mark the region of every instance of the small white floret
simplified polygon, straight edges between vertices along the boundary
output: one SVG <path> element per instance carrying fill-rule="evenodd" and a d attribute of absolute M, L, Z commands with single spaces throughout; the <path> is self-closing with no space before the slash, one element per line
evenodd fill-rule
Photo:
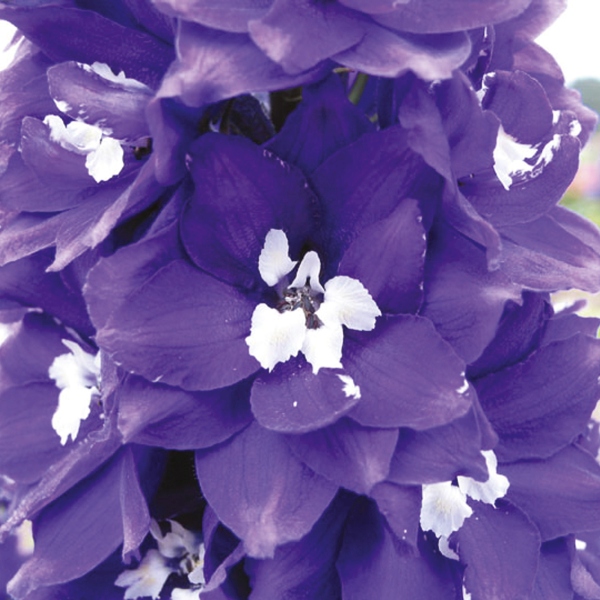
<path fill-rule="evenodd" d="M 510 484 L 507 477 L 497 473 L 497 459 L 493 450 L 481 451 L 486 461 L 489 477 L 485 482 L 479 482 L 469 477 L 457 476 L 458 485 L 462 492 L 475 500 L 481 501 L 493 505 L 497 499 L 505 496 Z"/>
<path fill-rule="evenodd" d="M 147 553 L 137 568 L 124 571 L 118 577 L 115 582 L 116 586 L 127 588 L 124 595 L 124 600 L 134 600 L 138 598 L 150 597 L 155 600 L 158 599 L 166 581 L 173 571 L 168 565 L 164 556 L 157 549 L 151 549 Z"/>
<path fill-rule="evenodd" d="M 274 286 L 286 275 L 292 270 L 298 261 L 292 261 L 289 256 L 289 247 L 288 240 L 285 233 L 281 230 L 271 229 L 267 234 L 264 246 L 259 257 L 259 272 L 263 280 L 268 286 Z"/>
<path fill-rule="evenodd" d="M 356 279 L 345 276 L 336 276 L 325 284 L 324 301 L 317 314 L 328 320 L 335 320 L 339 323 L 351 329 L 366 331 L 372 330 L 375 326 L 376 317 L 381 316 L 381 312 L 366 288 Z"/>
<path fill-rule="evenodd" d="M 80 121 L 73 121 L 65 126 L 61 118 L 55 115 L 47 115 L 44 120 L 50 131 L 50 139 L 68 150 L 77 154 L 86 156 L 85 166 L 90 176 L 97 182 L 106 181 L 119 174 L 124 167 L 124 152 L 118 140 L 110 137 L 99 127 Z"/>
<path fill-rule="evenodd" d="M 54 380 L 57 387 L 61 390 L 59 395 L 58 404 L 51 421 L 51 425 L 60 438 L 61 444 L 65 445 L 69 437 L 74 441 L 78 435 L 81 422 L 89 417 L 92 398 L 98 394 L 97 384 L 100 373 L 99 355 L 94 356 L 83 351 L 79 345 L 69 340 L 62 340 L 63 344 L 68 347 L 71 352 L 56 357 L 50 366 L 48 372 L 49 377 Z"/>
<path fill-rule="evenodd" d="M 425 531 L 431 529 L 438 537 L 443 536 L 448 537 L 453 531 L 458 531 L 465 521 L 473 512 L 467 503 L 466 495 L 449 481 L 423 485 L 422 500 L 420 519 L 421 528 Z"/>
<path fill-rule="evenodd" d="M 300 310 L 286 311 L 281 313 L 277 310 L 269 307 L 265 304 L 258 304 L 253 313 L 251 323 L 251 333 L 245 340 L 249 348 L 250 355 L 257 359 L 263 368 L 270 370 L 279 362 L 284 362 L 297 355 L 303 346 L 306 330 L 304 313 Z"/>

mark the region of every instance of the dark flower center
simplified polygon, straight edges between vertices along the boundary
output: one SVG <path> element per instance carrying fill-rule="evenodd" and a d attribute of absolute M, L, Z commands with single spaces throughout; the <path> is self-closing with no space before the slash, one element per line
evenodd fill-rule
<path fill-rule="evenodd" d="M 282 312 L 295 310 L 299 308 L 303 310 L 305 315 L 307 329 L 318 329 L 322 324 L 321 320 L 315 314 L 322 302 L 322 294 L 318 293 L 311 289 L 310 284 L 310 278 L 307 278 L 306 284 L 301 288 L 290 287 L 284 290 L 282 299 L 277 305 L 277 309 Z"/>

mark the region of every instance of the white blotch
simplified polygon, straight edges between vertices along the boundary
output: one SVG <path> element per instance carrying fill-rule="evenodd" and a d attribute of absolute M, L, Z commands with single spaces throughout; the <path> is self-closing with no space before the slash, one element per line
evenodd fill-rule
<path fill-rule="evenodd" d="M 72 121 L 65 126 L 63 120 L 55 115 L 47 115 L 44 119 L 44 124 L 50 129 L 50 139 L 66 149 L 77 154 L 86 156 L 86 167 L 90 176 L 97 182 L 106 181 L 119 174 L 124 166 L 123 156 L 124 152 L 118 141 L 106 135 L 102 129 L 94 125 L 87 124 L 82 121 Z"/>
<path fill-rule="evenodd" d="M 472 598 L 471 594 L 469 593 L 463 585 L 462 590 L 463 600 L 471 600 Z"/>
<path fill-rule="evenodd" d="M 171 595 L 171 600 L 200 600 L 200 590 L 185 589 L 179 588 L 173 588 Z"/>
<path fill-rule="evenodd" d="M 575 546 L 577 550 L 584 550 L 587 548 L 587 544 L 586 542 L 582 540 L 576 539 L 575 542 Z"/>
<path fill-rule="evenodd" d="M 510 484 L 507 477 L 497 473 L 497 458 L 493 450 L 481 451 L 485 459 L 489 477 L 485 482 L 479 482 L 469 477 L 457 476 L 458 485 L 461 491 L 473 499 L 493 505 L 497 499 L 505 496 Z"/>
<path fill-rule="evenodd" d="M 506 190 L 509 190 L 517 173 L 523 173 L 531 171 L 534 167 L 529 163 L 525 162 L 525 159 L 531 159 L 536 154 L 537 149 L 527 144 L 521 144 L 505 132 L 502 126 L 500 126 L 498 132 L 496 144 L 493 153 L 494 164 L 493 168 L 498 178 Z"/>
<path fill-rule="evenodd" d="M 343 326 L 353 329 L 367 331 L 375 327 L 376 318 L 381 316 L 381 312 L 367 290 L 358 280 L 344 276 L 334 277 L 322 287 L 319 280 L 321 262 L 317 253 L 313 251 L 307 252 L 300 263 L 292 283 L 286 285 L 285 279 L 297 263 L 289 258 L 287 237 L 283 231 L 271 229 L 267 234 L 264 246 L 259 257 L 259 272 L 266 283 L 276 287 L 279 294 L 285 286 L 279 310 L 260 303 L 252 314 L 250 335 L 246 339 L 250 354 L 257 359 L 263 368 L 272 370 L 277 363 L 287 361 L 301 351 L 311 365 L 315 375 L 322 368 L 342 368 Z"/>
<path fill-rule="evenodd" d="M 66 101 L 53 99 L 53 100 L 55 104 L 58 109 L 59 110 L 64 113 L 67 113 L 72 110 L 72 108 Z"/>
<path fill-rule="evenodd" d="M 469 383 L 465 377 L 463 376 L 466 374 L 462 373 L 463 379 L 464 377 L 463 383 L 460 388 L 457 389 L 457 393 L 462 394 L 464 394 L 469 388 Z"/>
<path fill-rule="evenodd" d="M 289 246 L 287 238 L 283 231 L 271 229 L 266 236 L 265 243 L 259 257 L 259 272 L 263 280 L 270 286 L 274 286 L 295 267 L 298 261 L 292 261 L 289 257 Z"/>
<path fill-rule="evenodd" d="M 89 416 L 92 397 L 99 395 L 98 384 L 100 373 L 100 353 L 94 356 L 83 351 L 79 345 L 69 340 L 62 340 L 63 343 L 71 352 L 56 357 L 49 368 L 48 374 L 60 390 L 58 406 L 53 415 L 51 423 L 53 428 L 60 438 L 61 444 L 65 445 L 70 436 L 73 442 L 78 435 L 81 422 Z"/>
<path fill-rule="evenodd" d="M 167 580 L 172 573 L 176 573 L 187 576 L 191 585 L 189 589 L 179 588 L 178 594 L 171 597 L 175 599 L 197 598 L 200 591 L 205 584 L 203 571 L 204 563 L 205 549 L 195 534 L 187 530 L 175 521 L 169 521 L 172 530 L 163 536 L 157 522 L 151 521 L 150 532 L 156 541 L 158 548 L 153 548 L 148 551 L 136 569 L 129 569 L 121 573 L 115 581 L 115 585 L 125 588 L 124 600 L 134 600 L 138 598 L 147 597 L 158 599 Z"/>
<path fill-rule="evenodd" d="M 509 190 L 516 180 L 526 175 L 534 178 L 538 176 L 546 165 L 552 160 L 561 142 L 561 136 L 557 134 L 540 150 L 539 146 L 534 146 L 519 143 L 499 126 L 496 145 L 493 153 L 495 173 L 505 189 Z M 531 160 L 537 155 L 535 161 Z"/>
<path fill-rule="evenodd" d="M 573 137 L 578 137 L 582 131 L 582 127 L 580 123 L 577 119 L 574 119 L 574 120 L 570 122 L 569 134 Z"/>
<path fill-rule="evenodd" d="M 561 112 L 560 110 L 553 110 L 552 113 L 552 124 L 554 125 L 558 124 L 559 120 L 560 120 Z"/>
<path fill-rule="evenodd" d="M 351 397 L 355 399 L 361 399 L 361 393 L 360 388 L 349 375 L 345 375 L 337 374 L 338 378 L 341 380 L 344 385 L 343 387 L 343 391 L 347 397 Z M 407 533 L 407 530 L 404 530 L 404 533 Z"/>
<path fill-rule="evenodd" d="M 430 529 L 439 537 L 443 536 L 447 537 L 453 532 L 458 530 L 473 511 L 467 504 L 466 495 L 449 481 L 423 485 L 422 502 L 420 517 L 421 528 L 425 531 Z"/>
<path fill-rule="evenodd" d="M 90 65 L 79 63 L 79 66 L 85 69 L 85 70 L 93 72 L 105 79 L 114 83 L 118 84 L 124 88 L 143 91 L 151 93 L 150 87 L 135 79 L 126 77 L 123 71 L 116 75 L 106 63 L 95 62 Z"/>
<path fill-rule="evenodd" d="M 292 405 L 295 409 L 298 405 L 298 401 L 294 401 L 292 404 Z"/>

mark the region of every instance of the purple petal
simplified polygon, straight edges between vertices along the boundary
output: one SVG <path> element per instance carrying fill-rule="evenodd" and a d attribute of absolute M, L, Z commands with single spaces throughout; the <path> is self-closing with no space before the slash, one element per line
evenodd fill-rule
<path fill-rule="evenodd" d="M 395 538 L 394 534 L 388 530 L 381 516 L 373 505 L 363 502 L 351 514 L 346 529 L 337 565 L 342 585 L 342 595 L 345 600 L 363 600 L 367 598 L 376 598 L 380 600 L 397 600 L 400 589 L 404 597 L 414 600 L 450 600 L 456 598 L 456 593 L 448 565 L 440 555 L 434 555 L 431 550 L 423 545 L 422 552 L 416 552 L 412 546 Z"/>
<path fill-rule="evenodd" d="M 350 68 L 381 77 L 397 77 L 410 69 L 420 77 L 426 80 L 442 79 L 451 77 L 453 70 L 457 68 L 470 56 L 470 40 L 464 32 L 448 33 L 433 35 L 405 34 L 396 33 L 384 27 L 365 22 L 365 35 L 357 45 L 333 56 L 334 60 Z"/>
<path fill-rule="evenodd" d="M 528 458 L 547 458 L 576 439 L 585 430 L 600 393 L 600 341 L 579 335 L 560 342 L 556 342 L 542 348 L 525 361 L 479 380 L 475 384 L 483 409 L 499 436 L 500 442 L 495 451 L 500 461 L 508 462 Z"/>
<path fill-rule="evenodd" d="M 228 441 L 211 450 L 196 452 L 196 468 L 202 491 L 221 521 L 243 540 L 248 555 L 257 558 L 272 557 L 276 547 L 290 541 L 298 540 L 310 530 L 335 495 L 337 487 L 314 473 L 295 458 L 280 435 L 261 428 L 258 424 L 252 424 L 245 430 Z"/>
<path fill-rule="evenodd" d="M 339 494 L 307 535 L 299 541 L 286 544 L 277 548 L 273 559 L 267 560 L 246 559 L 245 569 L 249 576 L 253 600 L 269 600 L 273 598 L 282 598 L 299 600 L 303 598 L 340 598 L 340 586 L 335 564 L 342 527 L 353 499 L 350 495 Z"/>
<path fill-rule="evenodd" d="M 552 291 L 574 287 L 594 292 L 600 289 L 600 234 L 595 226 L 581 217 L 561 207 L 556 207 L 551 213 L 527 224 L 515 225 L 500 229 L 504 239 L 503 270 L 516 282 L 537 290 Z"/>
<path fill-rule="evenodd" d="M 353 142 L 362 135 L 373 130 L 373 126 L 362 111 L 348 100 L 344 86 L 337 75 L 333 75 L 316 84 L 303 88 L 301 104 L 288 116 L 281 131 L 264 146 L 287 162 L 296 165 L 306 173 L 312 172 L 327 158 L 336 151 Z"/>
<path fill-rule="evenodd" d="M 508 500 L 522 509 L 538 527 L 544 541 L 572 533 L 597 530 L 598 526 L 598 513 L 600 509 L 600 467 L 589 454 L 570 445 L 547 460 L 521 461 L 517 463 L 500 465 L 500 472 L 509 478 L 510 486 L 506 496 Z"/>
<path fill-rule="evenodd" d="M 542 544 L 541 549 L 538 568 L 531 600 L 573 600 L 573 587 L 571 583 L 571 559 L 568 544 L 565 538 L 559 538 Z"/>
<path fill-rule="evenodd" d="M 198 24 L 182 21 L 179 26 L 178 43 L 178 61 L 173 65 L 164 79 L 158 94 L 160 98 L 179 97 L 186 105 L 197 107 L 248 92 L 283 89 L 314 81 L 324 75 L 325 67 L 317 67 L 303 73 L 291 75 L 284 72 L 282 68 L 265 56 L 247 35 L 207 29 Z"/>
<path fill-rule="evenodd" d="M 66 346 L 60 341 L 64 338 L 70 338 L 64 329 L 57 325 L 53 318 L 45 314 L 29 312 L 24 317 L 15 333 L 5 340 L 0 347 L 0 379 L 2 387 L 13 385 L 21 385 L 33 382 L 49 382 L 48 370 L 55 357 L 66 352 Z"/>
<path fill-rule="evenodd" d="M 329 246 L 327 254 L 329 261 L 337 262 L 350 243 L 362 229 L 389 216 L 403 199 L 411 196 L 415 182 L 424 172 L 424 164 L 421 158 L 412 152 L 407 145 L 405 132 L 399 127 L 391 127 L 382 131 L 364 135 L 355 142 L 334 154 L 313 172 L 311 179 L 319 195 L 323 199 L 324 221 L 324 236 Z M 399 164 L 403 165 L 402 169 L 397 168 Z"/>
<path fill-rule="evenodd" d="M 298 257 L 302 246 L 307 240 L 313 227 L 313 212 L 316 201 L 301 173 L 243 138 L 219 135 L 204 135 L 191 150 L 192 161 L 190 168 L 195 185 L 195 192 L 183 214 L 180 228 L 182 241 L 191 257 L 198 266 L 212 275 L 231 284 L 253 288 L 259 281 L 258 261 L 269 229 L 282 229 L 290 241 L 290 253 L 293 259 Z"/>
<path fill-rule="evenodd" d="M 68 62 L 52 66 L 47 73 L 49 87 L 52 98 L 66 108 L 65 112 L 73 119 L 81 119 L 92 124 L 101 123 L 103 128 L 112 130 L 111 136 L 117 139 L 134 141 L 148 135 L 148 127 L 144 114 L 145 108 L 151 96 L 151 90 L 107 80 L 80 63 Z"/>
<path fill-rule="evenodd" d="M 119 496 L 122 519 L 123 543 L 122 554 L 123 558 L 140 547 L 150 528 L 150 516 L 146 500 L 140 486 L 140 481 L 133 454 L 132 447 L 128 446 L 124 449 L 121 465 Z"/>
<path fill-rule="evenodd" d="M 362 19 L 337 3 L 325 3 L 313 2 L 307 3 L 302 0 L 275 0 L 267 14 L 258 20 L 249 23 L 249 33 L 255 44 L 262 49 L 269 58 L 282 66 L 287 73 L 299 73 L 313 67 L 322 61 L 357 44 L 363 38 L 368 21 Z"/>
<path fill-rule="evenodd" d="M 2 18 L 11 22 L 52 59 L 57 62 L 74 61 L 90 64 L 96 61 L 106 63 L 115 71 L 124 71 L 127 77 L 136 79 L 151 86 L 156 86 L 174 56 L 173 49 L 166 44 L 147 34 L 127 28 L 102 16 L 94 11 L 60 6 L 46 6 L 33 9 L 23 8 L 14 8 L 3 6 Z"/>
<path fill-rule="evenodd" d="M 52 416 L 58 405 L 58 389 L 53 382 L 31 384 L 8 388 L 0 395 L 0 410 L 2 417 L 0 424 L 0 471 L 19 483 L 35 483 L 55 461 L 65 453 L 58 436 L 51 425 Z"/>
<path fill-rule="evenodd" d="M 172 223 L 159 232 L 146 238 L 142 241 L 123 248 L 112 258 L 101 259 L 88 275 L 85 290 L 87 306 L 96 329 L 104 327 L 111 314 L 126 302 L 127 297 L 141 287 L 159 270 L 174 260 L 182 258 L 183 254 L 178 244 L 177 223 Z"/>
<path fill-rule="evenodd" d="M 549 318 L 553 315 L 552 307 L 543 295 L 524 292 L 522 306 L 512 301 L 507 302 L 495 336 L 479 358 L 469 366 L 467 373 L 470 379 L 478 379 L 486 375 L 522 361 L 532 352 L 540 346 L 540 341 L 546 334 L 546 328 Z M 579 331 L 570 331 L 570 335 Z"/>
<path fill-rule="evenodd" d="M 387 26 L 397 26 L 405 31 L 428 33 L 465 30 L 488 25 L 512 18 L 520 14 L 529 4 L 531 0 L 496 0 L 488 1 L 483 5 L 477 0 L 440 1 L 436 0 L 413 0 L 409 6 L 389 0 L 339 0 L 342 4 L 365 12 L 375 14 L 375 18 Z"/>
<path fill-rule="evenodd" d="M 350 419 L 343 418 L 328 427 L 299 436 L 295 435 L 286 437 L 291 450 L 300 460 L 314 471 L 340 486 L 360 494 L 368 494 L 373 486 L 386 478 L 398 436 L 398 431 L 394 429 L 373 429 L 362 427 Z"/>
<path fill-rule="evenodd" d="M 415 200 L 405 199 L 389 217 L 368 227 L 359 234 L 346 250 L 339 267 L 339 273 L 359 280 L 367 289 L 383 313 L 416 313 L 421 305 L 426 239 L 418 204 Z"/>
<path fill-rule="evenodd" d="M 11 529 L 26 519 L 30 518 L 85 478 L 111 457 L 121 447 L 121 438 L 111 420 L 106 419 L 102 427 L 86 438 L 78 441 L 66 454 L 47 469 L 38 483 L 27 490 L 20 499 L 11 515 L 0 527 L 0 544 Z"/>
<path fill-rule="evenodd" d="M 497 507 L 479 502 L 473 502 L 474 513 L 464 523 L 457 533 L 458 551 L 462 563 L 467 565 L 464 576 L 464 587 L 475 598 L 493 598 L 497 600 L 511 600 L 530 597 L 536 575 L 540 545 L 539 534 L 535 527 L 521 511 L 507 502 L 499 501 Z"/>
<path fill-rule="evenodd" d="M 443 338 L 450 342 L 460 356 L 470 363 L 479 357 L 485 347 L 492 340 L 507 299 L 521 303 L 520 287 L 514 284 L 500 271 L 488 272 L 487 260 L 482 249 L 467 240 L 448 227 L 441 227 L 435 231 L 435 244 L 428 253 L 426 266 L 425 299 L 421 314 L 432 321 Z"/>
<path fill-rule="evenodd" d="M 158 384 L 150 384 L 141 378 L 129 377 L 119 390 L 119 415 L 118 426 L 124 437 L 124 441 L 170 449 L 183 450 L 206 448 L 222 442 L 247 425 L 251 419 L 247 398 L 248 394 L 247 385 L 237 386 L 215 392 L 200 392 L 192 393 Z"/>
<path fill-rule="evenodd" d="M 486 80 L 486 91 L 482 104 L 484 109 L 493 111 L 500 119 L 504 130 L 521 143 L 535 145 L 552 131 L 553 121 L 552 108 L 542 87 L 537 81 L 522 71 L 514 72 L 499 72 Z"/>
<path fill-rule="evenodd" d="M 254 417 L 265 427 L 270 430 L 288 433 L 301 433 L 329 425 L 348 412 L 359 401 L 359 397 L 345 391 L 346 383 L 337 372 L 329 369 L 322 369 L 316 375 L 303 357 L 298 357 L 276 365 L 272 372 L 262 370 L 253 384 L 250 400 Z"/>
<path fill-rule="evenodd" d="M 153 0 L 155 5 L 166 14 L 202 24 L 212 28 L 233 32 L 243 32 L 248 30 L 248 21 L 259 18 L 267 12 L 273 0 L 240 0 L 224 3 L 219 0 Z"/>
<path fill-rule="evenodd" d="M 81 577 L 109 556 L 123 540 L 123 530 L 120 501 L 120 487 L 123 464 L 126 455 L 122 452 L 106 464 L 90 478 L 84 481 L 50 505 L 36 518 L 34 527 L 35 543 L 34 554 L 20 569 L 9 585 L 10 593 L 20 599 L 35 589 Z"/>
<path fill-rule="evenodd" d="M 392 460 L 388 479 L 396 483 L 417 485 L 452 480 L 459 475 L 467 476 L 484 481 L 488 475 L 484 459 L 481 453 L 483 448 L 481 431 L 475 414 L 472 409 L 465 415 L 447 424 L 424 431 L 401 430 L 398 443 Z"/>
<path fill-rule="evenodd" d="M 380 513 L 385 517 L 390 528 L 398 539 L 411 545 L 416 548 L 419 531 L 419 523 L 422 497 L 421 486 L 403 486 L 388 482 L 383 482 L 376 485 L 372 490 L 370 494 L 377 504 Z"/>
<path fill-rule="evenodd" d="M 525 176 L 512 184 L 509 190 L 505 189 L 495 175 L 488 173 L 477 174 L 472 178 L 463 180 L 462 192 L 481 215 L 497 228 L 511 226 L 529 222 L 546 214 L 556 205 L 576 174 L 580 149 L 580 142 L 573 135 L 557 135 L 552 143 L 551 158 L 539 171 L 530 176 Z"/>
<path fill-rule="evenodd" d="M 464 365 L 448 344 L 441 339 L 429 321 L 420 317 L 399 316 L 391 318 L 381 317 L 373 332 L 347 332 L 344 347 L 343 364 L 361 390 L 361 401 L 349 415 L 363 425 L 378 427 L 410 427 L 421 430 L 446 423 L 462 415 L 469 409 L 471 402 L 460 390 L 464 384 Z"/>
<path fill-rule="evenodd" d="M 260 368 L 259 364 L 249 353 L 245 339 L 249 332 L 251 317 L 255 304 L 235 289 L 205 274 L 182 260 L 176 260 L 161 269 L 138 290 L 127 297 L 127 301 L 112 314 L 97 336 L 98 344 L 109 352 L 113 359 L 131 372 L 140 374 L 149 380 L 158 381 L 190 390 L 207 390 L 227 386 L 242 380 Z"/>
<path fill-rule="evenodd" d="M 85 306 L 80 294 L 76 293 L 65 284 L 63 279 L 57 273 L 46 273 L 45 270 L 51 262 L 47 253 L 41 252 L 33 256 L 0 267 L 0 289 L 2 290 L 1 307 L 14 308 L 14 304 L 35 308 L 39 308 L 59 319 L 67 326 L 72 327 L 79 332 L 87 335 L 93 332 Z"/>

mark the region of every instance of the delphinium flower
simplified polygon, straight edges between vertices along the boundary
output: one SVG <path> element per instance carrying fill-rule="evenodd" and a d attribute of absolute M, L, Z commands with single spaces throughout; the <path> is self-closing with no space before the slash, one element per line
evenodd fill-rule
<path fill-rule="evenodd" d="M 0 444 L 0 488 L 12 504 L 0 527 L 3 536 L 24 520 L 32 520 L 35 550 L 10 581 L 9 591 L 16 599 L 106 598 L 395 598 L 400 588 L 410 598 L 501 598 L 594 597 L 593 536 L 599 529 L 600 480 L 588 422 L 598 395 L 597 322 L 552 312 L 544 292 L 575 286 L 597 290 L 600 239 L 596 229 L 555 205 L 575 172 L 580 145 L 587 139 L 594 119 L 565 87 L 559 69 L 531 40 L 559 13 L 558 3 L 540 0 L 436 3 L 413 2 L 126 2 L 2 3 L 0 12 L 27 36 L 16 63 L 3 75 L 6 120 L 2 126 L 0 315 L 13 330 L 0 352 L 3 440 Z M 287 88 L 302 85 L 302 102 L 275 114 Z M 591 540 L 588 555 L 577 554 L 574 538 Z"/>

